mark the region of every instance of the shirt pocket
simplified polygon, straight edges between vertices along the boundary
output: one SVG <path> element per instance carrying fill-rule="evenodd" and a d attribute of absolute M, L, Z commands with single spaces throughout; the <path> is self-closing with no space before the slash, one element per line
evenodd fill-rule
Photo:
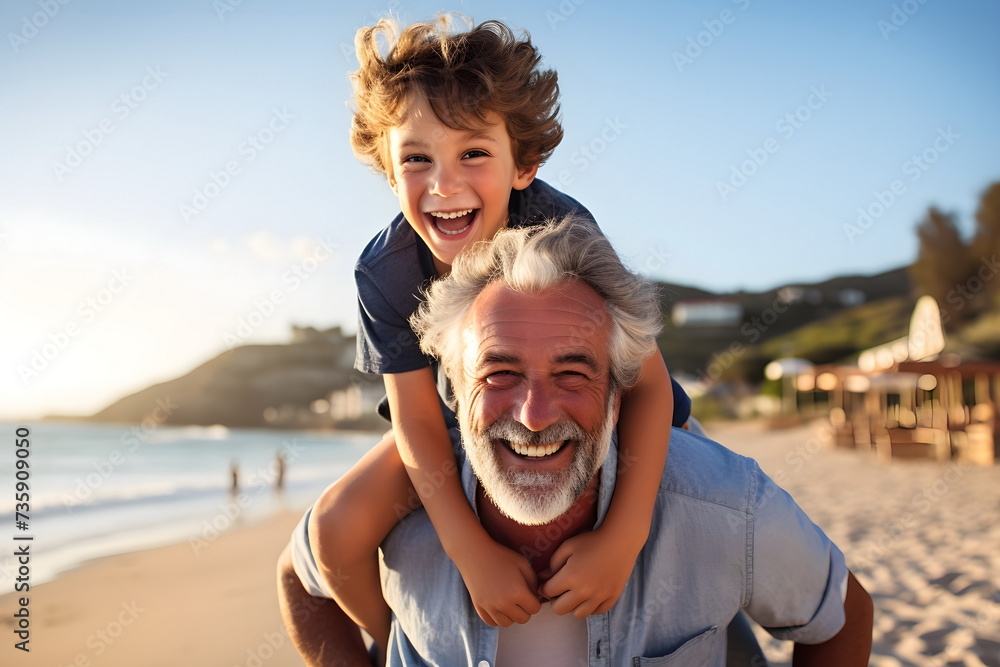
<path fill-rule="evenodd" d="M 725 648 L 722 642 L 724 638 L 720 636 L 718 626 L 714 626 L 690 639 L 670 654 L 658 657 L 632 657 L 632 667 L 711 667 L 715 665 L 723 665 L 725 661 Z"/>

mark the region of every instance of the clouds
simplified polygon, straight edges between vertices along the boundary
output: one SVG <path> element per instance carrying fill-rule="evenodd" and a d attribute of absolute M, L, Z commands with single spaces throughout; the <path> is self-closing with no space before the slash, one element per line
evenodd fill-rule
<path fill-rule="evenodd" d="M 102 232 L 100 228 L 36 219 L 6 226 L 0 246 L 0 310 L 13 325 L 0 330 L 0 367 L 8 371 L 0 377 L 0 391 L 5 397 L 0 418 L 49 412 L 89 413 L 154 379 L 164 380 L 177 376 L 230 346 L 252 342 L 287 341 L 289 322 L 319 325 L 329 324 L 333 295 L 344 293 L 336 269 L 344 269 L 340 250 L 330 238 L 298 236 L 284 237 L 260 230 L 236 237 L 178 238 L 166 233 L 158 237 L 143 230 L 128 234 Z"/>

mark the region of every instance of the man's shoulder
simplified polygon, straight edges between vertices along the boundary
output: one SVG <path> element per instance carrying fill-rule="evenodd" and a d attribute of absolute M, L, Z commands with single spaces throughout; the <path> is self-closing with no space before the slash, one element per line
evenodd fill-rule
<path fill-rule="evenodd" d="M 674 428 L 672 432 L 667 462 L 661 484 L 661 493 L 671 493 L 745 512 L 760 482 L 760 470 L 755 461 L 732 451 L 717 442 L 682 429 Z"/>

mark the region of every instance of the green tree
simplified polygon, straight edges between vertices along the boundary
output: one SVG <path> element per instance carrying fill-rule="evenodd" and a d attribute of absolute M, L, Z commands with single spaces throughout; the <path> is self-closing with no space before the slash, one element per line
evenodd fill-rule
<path fill-rule="evenodd" d="M 946 321 L 963 320 L 970 314 L 969 299 L 963 295 L 963 288 L 975 270 L 975 264 L 971 259 L 970 247 L 964 242 L 957 227 L 954 214 L 943 212 L 932 206 L 926 216 L 917 226 L 919 247 L 917 259 L 910 268 L 910 277 L 916 292 L 934 297 L 941 307 Z"/>
<path fill-rule="evenodd" d="M 993 294 L 1000 294 L 1000 276 L 995 275 L 995 267 L 1000 256 L 1000 183 L 994 183 L 983 193 L 980 204 L 975 216 L 976 222 L 976 229 L 970 244 L 970 251 L 971 259 L 976 263 L 978 272 L 979 267 L 983 267 L 984 291 Z"/>

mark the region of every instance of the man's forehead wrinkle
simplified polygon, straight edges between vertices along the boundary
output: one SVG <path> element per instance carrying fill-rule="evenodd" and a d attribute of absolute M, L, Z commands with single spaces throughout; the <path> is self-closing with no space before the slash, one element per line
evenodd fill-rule
<path fill-rule="evenodd" d="M 548 347 L 553 351 L 553 356 L 562 356 L 583 353 L 592 356 L 595 351 L 595 346 L 591 340 L 582 335 L 571 335 L 564 332 L 539 333 L 533 331 L 531 335 L 506 332 L 491 332 L 480 330 L 476 345 L 480 356 L 484 355 L 488 349 L 500 354 L 519 356 L 515 348 L 526 347 L 537 349 Z"/>
<path fill-rule="evenodd" d="M 515 341 L 527 341 L 538 345 L 542 340 L 551 341 L 573 341 L 577 344 L 585 344 L 594 345 L 595 337 L 599 337 L 605 326 L 602 320 L 592 317 L 585 317 L 580 315 L 568 316 L 563 315 L 563 311 L 556 310 L 543 313 L 535 312 L 536 317 L 511 318 L 505 319 L 485 317 L 476 322 L 473 328 L 476 336 L 481 343 L 494 342 L 498 340 Z M 538 331 L 539 325 L 543 325 L 542 331 Z"/>
<path fill-rule="evenodd" d="M 490 314 L 491 318 L 499 318 L 506 319 L 526 317 L 530 314 L 542 310 L 549 316 L 555 313 L 561 314 L 573 319 L 577 319 L 584 315 L 588 319 L 593 319 L 594 304 L 588 304 L 581 300 L 568 297 L 560 300 L 560 304 L 553 307 L 547 305 L 543 307 L 535 304 L 517 306 L 507 305 L 498 305 L 491 309 Z M 579 305 L 579 309 L 566 302 Z"/>

